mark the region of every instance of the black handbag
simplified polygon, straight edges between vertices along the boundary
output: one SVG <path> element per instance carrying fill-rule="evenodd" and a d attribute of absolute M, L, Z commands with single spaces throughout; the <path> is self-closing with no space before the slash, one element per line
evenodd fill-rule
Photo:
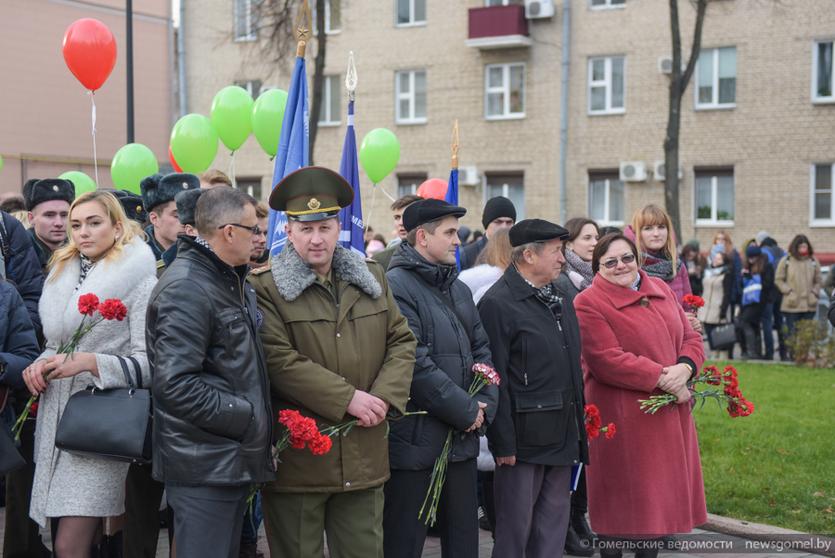
<path fill-rule="evenodd" d="M 4 425 L 0 423 L 0 475 L 4 475 L 19 468 L 24 466 L 26 462 L 17 449 L 15 442 L 10 433 Z"/>
<path fill-rule="evenodd" d="M 136 382 L 132 381 L 125 358 L 118 357 L 129 388 L 98 389 L 91 386 L 72 395 L 68 401 L 58 425 L 55 442 L 57 448 L 71 453 L 98 457 L 111 460 L 144 463 L 151 462 L 152 407 L 150 390 L 142 388 L 141 370 L 138 362 L 133 357 L 127 357 L 133 364 Z"/>
<path fill-rule="evenodd" d="M 733 348 L 737 340 L 736 325 L 731 323 L 717 325 L 711 332 L 710 337 L 710 344 L 712 349 L 718 351 L 729 350 Z"/>

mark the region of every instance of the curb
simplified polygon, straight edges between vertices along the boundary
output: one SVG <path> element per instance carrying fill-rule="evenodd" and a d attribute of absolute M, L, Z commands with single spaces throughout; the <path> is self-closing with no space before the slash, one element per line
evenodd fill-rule
<path fill-rule="evenodd" d="M 771 538 L 775 535 L 805 535 L 806 533 L 775 526 L 731 518 L 708 513 L 708 521 L 699 528 L 711 531 L 754 540 Z M 815 554 L 835 558 L 835 549 L 828 552 L 806 552 L 806 554 Z"/>

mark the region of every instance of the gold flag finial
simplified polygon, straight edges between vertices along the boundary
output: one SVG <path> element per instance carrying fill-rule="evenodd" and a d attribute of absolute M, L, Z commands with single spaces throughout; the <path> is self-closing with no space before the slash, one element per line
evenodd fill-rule
<path fill-rule="evenodd" d="M 358 81 L 356 68 L 354 60 L 354 52 L 350 50 L 349 54 L 347 71 L 346 72 L 345 85 L 348 92 L 349 100 L 354 101 L 355 97 L 355 93 L 357 86 L 357 81 Z"/>
<path fill-rule="evenodd" d="M 452 169 L 458 169 L 458 161 L 459 139 L 459 130 L 458 119 L 455 119 L 454 122 L 452 136 L 452 144 L 451 148 L 452 154 Z"/>
<path fill-rule="evenodd" d="M 297 15 L 295 26 L 296 27 L 297 49 L 297 56 L 304 57 L 306 46 L 311 37 L 311 32 L 312 20 L 310 8 L 307 0 L 303 0 L 302 4 Z"/>

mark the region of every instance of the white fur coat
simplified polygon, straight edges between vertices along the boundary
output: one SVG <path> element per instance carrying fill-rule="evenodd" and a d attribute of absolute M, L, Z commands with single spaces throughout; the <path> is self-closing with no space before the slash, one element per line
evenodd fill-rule
<path fill-rule="evenodd" d="M 99 378 L 85 371 L 73 377 L 52 381 L 41 396 L 37 416 L 34 453 L 36 464 L 30 511 L 30 516 L 43 527 L 48 517 L 74 516 L 114 516 L 124 512 L 124 484 L 129 464 L 74 455 L 55 449 L 55 439 L 57 426 L 70 395 L 93 384 L 102 389 L 127 386 L 123 371 L 116 355 L 135 357 L 141 366 L 144 387 L 151 383 L 145 344 L 145 320 L 147 303 L 156 281 L 156 262 L 151 250 L 140 238 L 135 238 L 114 260 L 102 260 L 94 265 L 81 285 L 76 289 L 80 275 L 80 259 L 70 260 L 57 278 L 51 273 L 44 286 L 39 309 L 48 348 L 40 357 L 52 356 L 59 345 L 73 334 L 83 318 L 77 307 L 80 294 L 94 293 L 102 301 L 111 298 L 120 298 L 129 310 L 124 321 L 102 321 L 82 338 L 76 351 L 96 353 Z"/>

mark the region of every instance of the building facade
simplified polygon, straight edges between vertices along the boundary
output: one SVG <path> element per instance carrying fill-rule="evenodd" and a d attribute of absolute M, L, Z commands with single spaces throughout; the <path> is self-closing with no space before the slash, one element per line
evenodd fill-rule
<path fill-rule="evenodd" d="M 117 41 L 117 61 L 109 78 L 95 94 L 97 150 L 99 185 L 104 188 L 112 187 L 110 163 L 117 150 L 126 144 L 126 22 L 123 1 L 115 0 L 8 0 L 0 3 L 0 50 L 3 54 L 4 81 L 0 93 L 0 155 L 5 160 L 0 175 L 0 193 L 20 192 L 22 184 L 29 178 L 55 177 L 69 170 L 80 170 L 94 178 L 94 167 L 90 95 L 66 67 L 62 54 L 62 41 L 66 28 L 77 19 L 89 17 L 98 19 L 107 25 Z M 173 50 L 173 31 L 170 0 L 135 0 L 133 6 L 135 141 L 148 145 L 162 165 L 167 162 L 168 138 L 176 109 L 172 93 L 175 80 Z"/>
<path fill-rule="evenodd" d="M 376 188 L 361 174 L 365 220 L 390 237 L 389 198 L 410 192 L 425 179 L 448 177 L 453 120 L 460 122 L 460 202 L 471 210 L 464 223 L 479 229 L 481 208 L 488 197 L 504 194 L 516 203 L 520 216 L 560 220 L 561 174 L 565 172 L 566 217 L 588 215 L 604 224 L 622 226 L 645 203 L 663 204 L 663 143 L 666 131 L 671 46 L 668 4 L 659 0 L 466 0 L 328 0 L 326 10 L 327 49 L 324 96 L 314 161 L 334 168 L 338 166 L 346 119 L 345 70 L 349 51 L 354 51 L 359 77 L 355 123 L 359 141 L 371 128 L 389 127 L 401 141 L 401 158 L 397 169 Z M 719 229 L 728 231 L 738 245 L 764 228 L 784 246 L 799 232 L 807 234 L 819 251 L 835 251 L 835 99 L 833 77 L 833 27 L 829 0 L 766 2 L 759 0 L 713 0 L 708 7 L 698 65 L 682 101 L 680 157 L 680 208 L 684 241 L 695 238 L 705 247 Z M 185 3 L 184 26 L 188 111 L 208 114 L 214 94 L 228 83 L 247 84 L 255 93 L 268 87 L 288 88 L 293 53 L 275 63 L 261 49 L 265 34 L 252 14 L 252 0 Z M 271 187 L 272 163 L 252 139 L 235 155 L 235 175 L 255 194 L 265 198 Z M 683 53 L 689 54 L 695 12 L 688 2 L 680 3 Z M 308 49 L 308 76 L 312 76 L 315 41 Z M 231 168 L 227 153 L 216 158 L 217 168 Z M 560 119 L 563 93 L 567 94 L 567 122 Z M 564 124 L 567 141 L 561 147 L 560 136 Z M 570 46 L 563 61 L 563 44 Z"/>

